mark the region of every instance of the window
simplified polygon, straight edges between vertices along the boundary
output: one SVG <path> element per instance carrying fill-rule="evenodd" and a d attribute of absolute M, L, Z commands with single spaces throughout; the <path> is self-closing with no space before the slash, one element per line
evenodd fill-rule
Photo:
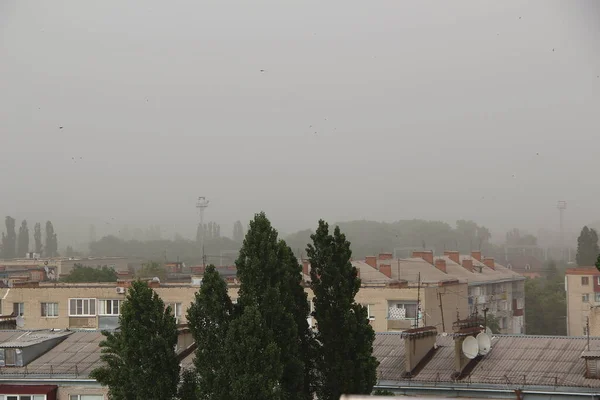
<path fill-rule="evenodd" d="M 597 279 L 597 284 L 600 285 L 600 276 L 598 276 Z"/>
<path fill-rule="evenodd" d="M 589 285 L 589 277 L 581 277 L 581 285 Z"/>
<path fill-rule="evenodd" d="M 96 299 L 86 298 L 77 298 L 75 299 L 69 299 L 69 316 L 96 316 Z"/>
<path fill-rule="evenodd" d="M 24 315 L 25 312 L 24 303 L 13 303 L 13 312 L 16 316 L 23 315 Z"/>
<path fill-rule="evenodd" d="M 120 315 L 121 300 L 98 300 L 98 315 Z"/>
<path fill-rule="evenodd" d="M 598 302 L 596 303 L 600 302 L 600 292 L 596 293 L 595 294 L 595 302 Z"/>
<path fill-rule="evenodd" d="M 180 320 L 182 315 L 182 303 L 171 303 L 167 305 L 170 306 L 174 316 L 175 316 L 176 320 L 176 321 L 178 324 Z"/>
<path fill-rule="evenodd" d="M 47 399 L 46 395 L 0 395 L 0 400 L 45 400 Z"/>
<path fill-rule="evenodd" d="M 512 270 L 513 268 L 511 264 L 508 264 L 507 267 L 508 269 Z"/>
<path fill-rule="evenodd" d="M 48 303 L 42 302 L 41 305 L 41 316 L 44 317 L 58 317 L 58 303 Z"/>
<path fill-rule="evenodd" d="M 4 349 L 4 357 L 5 365 L 8 366 L 14 366 L 17 364 L 16 359 L 17 359 L 16 354 L 16 349 L 12 348 L 6 348 L 8 349 Z"/>
<path fill-rule="evenodd" d="M 525 265 L 525 270 L 530 270 L 531 268 L 532 267 L 528 264 Z"/>
<path fill-rule="evenodd" d="M 390 319 L 413 319 L 417 317 L 417 302 L 389 302 L 388 317 Z"/>
<path fill-rule="evenodd" d="M 362 305 L 366 308 L 367 314 L 367 316 L 369 320 L 374 320 L 375 318 L 373 314 L 371 309 L 371 305 L 369 304 L 364 304 Z"/>
<path fill-rule="evenodd" d="M 586 303 L 589 302 L 589 294 L 583 294 L 582 297 L 582 302 Z"/>
<path fill-rule="evenodd" d="M 87 394 L 89 395 L 70 395 L 70 400 L 104 400 L 104 395 L 91 395 Z"/>

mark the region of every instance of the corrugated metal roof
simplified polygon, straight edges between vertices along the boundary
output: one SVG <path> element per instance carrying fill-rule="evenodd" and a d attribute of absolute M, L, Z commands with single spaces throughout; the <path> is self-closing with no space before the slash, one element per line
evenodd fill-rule
<path fill-rule="evenodd" d="M 50 331 L 46 330 L 42 331 L 32 331 L 10 330 L 0 331 L 0 348 L 24 348 L 41 343 L 47 340 L 68 336 L 72 332 L 64 331 Z"/>
<path fill-rule="evenodd" d="M 600 388 L 600 379 L 585 379 L 585 362 L 581 357 L 587 343 L 587 338 L 579 337 L 559 337 L 515 335 L 495 335 L 492 340 L 492 350 L 479 360 L 468 376 L 462 379 L 463 382 L 487 384 L 511 384 L 545 386 L 562 386 L 594 388 Z M 401 377 L 404 370 L 404 340 L 399 333 L 377 333 L 374 345 L 374 354 L 380 362 L 378 377 L 382 380 L 406 383 L 409 381 Z M 454 370 L 454 341 L 452 337 L 438 335 L 437 342 L 438 348 L 429 361 L 411 380 L 418 382 L 453 382 L 452 377 Z M 600 345 L 600 338 L 590 338 L 593 347 Z"/>

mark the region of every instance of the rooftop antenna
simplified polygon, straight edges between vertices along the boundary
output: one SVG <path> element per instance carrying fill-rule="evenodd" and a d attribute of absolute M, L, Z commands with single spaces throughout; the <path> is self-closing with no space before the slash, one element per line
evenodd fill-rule
<path fill-rule="evenodd" d="M 419 327 L 418 323 L 420 306 L 420 271 L 418 274 L 418 294 L 417 307 L 415 321 L 415 328 L 417 328 Z"/>
<path fill-rule="evenodd" d="M 204 240 L 205 236 L 204 219 L 204 212 L 207 207 L 208 207 L 209 201 L 204 196 L 200 196 L 197 201 L 196 206 L 199 212 L 200 220 L 201 233 L 200 238 L 201 242 L 201 246 L 203 253 L 203 264 L 205 264 L 204 255 Z"/>
<path fill-rule="evenodd" d="M 567 204 L 566 201 L 558 201 L 557 206 L 558 211 L 559 209 L 559 234 L 560 240 L 561 256 L 563 259 L 563 261 L 565 261 L 564 240 L 564 212 L 567 208 Z"/>

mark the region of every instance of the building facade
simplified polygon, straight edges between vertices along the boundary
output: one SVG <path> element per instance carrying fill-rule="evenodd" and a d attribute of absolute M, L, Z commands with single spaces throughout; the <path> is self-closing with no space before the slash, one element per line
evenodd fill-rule
<path fill-rule="evenodd" d="M 595 314 L 596 309 L 600 304 L 600 271 L 594 267 L 567 268 L 565 276 L 565 285 L 567 305 L 567 334 L 570 336 L 583 336 L 588 334 L 587 323 L 588 325 L 588 318 L 593 319 L 589 333 L 593 336 L 600 336 L 600 323 L 595 323 L 598 319 Z"/>

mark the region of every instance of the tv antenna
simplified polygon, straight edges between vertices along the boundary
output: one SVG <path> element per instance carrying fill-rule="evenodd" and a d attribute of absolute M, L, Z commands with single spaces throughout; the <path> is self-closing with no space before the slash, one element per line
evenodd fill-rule
<path fill-rule="evenodd" d="M 557 206 L 558 211 L 559 209 L 559 226 L 560 242 L 560 246 L 562 254 L 561 255 L 564 261 L 565 256 L 564 241 L 564 212 L 567 208 L 567 204 L 566 201 L 558 201 Z"/>

